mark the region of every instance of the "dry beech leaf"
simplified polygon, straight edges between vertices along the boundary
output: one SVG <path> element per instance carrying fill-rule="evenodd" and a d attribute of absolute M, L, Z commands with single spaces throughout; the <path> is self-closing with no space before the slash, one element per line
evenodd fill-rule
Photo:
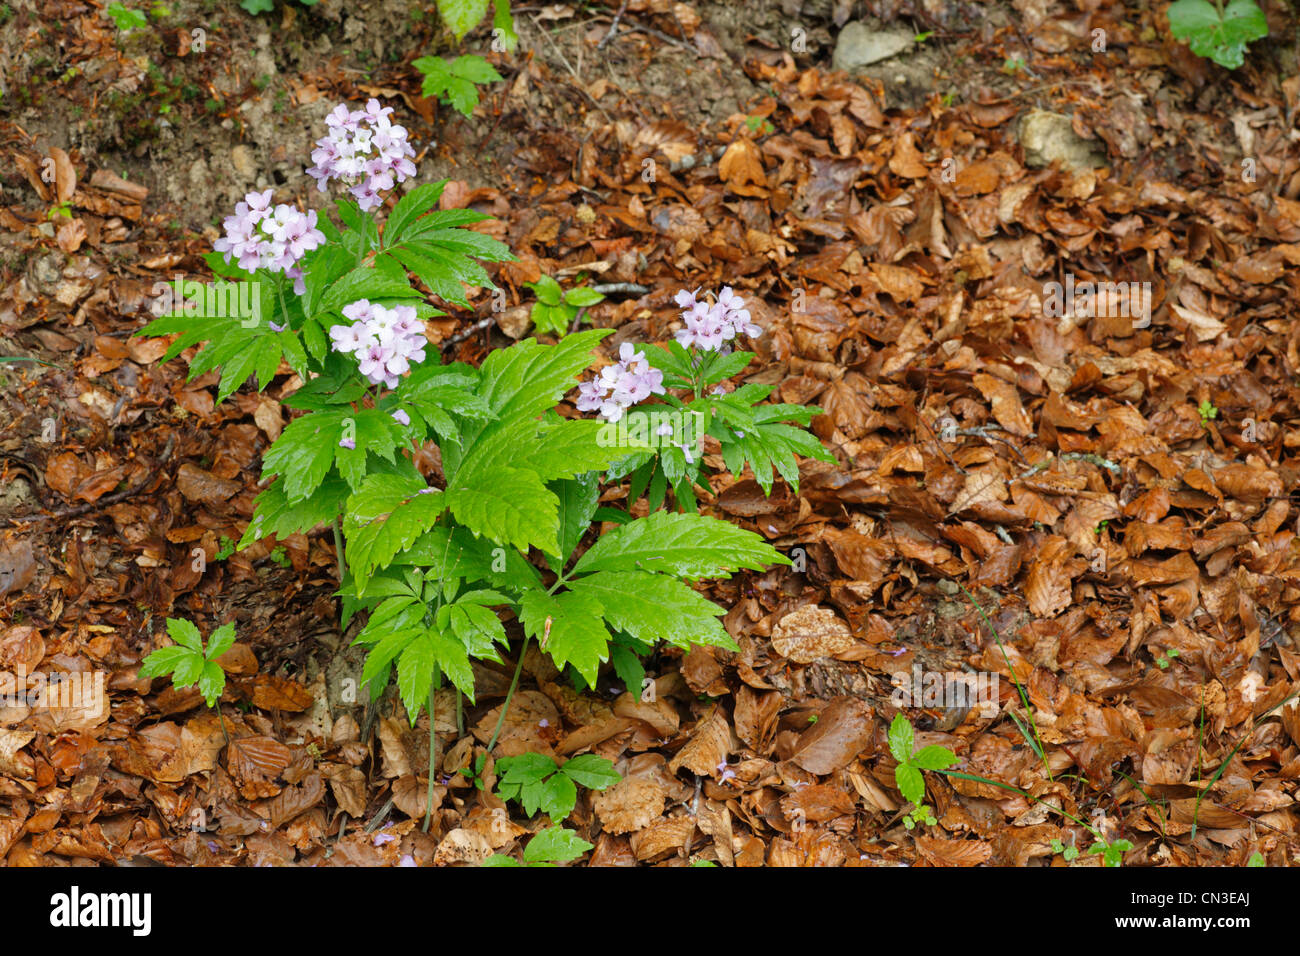
<path fill-rule="evenodd" d="M 808 664 L 821 658 L 830 657 L 847 651 L 855 642 L 849 627 L 830 610 L 814 605 L 806 605 L 784 616 L 775 626 L 772 633 L 772 647 L 780 654 L 795 663 Z"/>
<path fill-rule="evenodd" d="M 638 861 L 651 861 L 678 851 L 685 847 L 691 839 L 696 829 L 695 821 L 687 815 L 658 821 L 632 835 L 630 841 L 632 849 Z"/>
<path fill-rule="evenodd" d="M 794 763 L 806 771 L 820 776 L 834 772 L 846 766 L 862 753 L 873 738 L 873 719 L 871 707 L 858 698 L 842 696 L 834 699 L 821 711 L 816 722 L 800 735 L 791 758 Z"/>
<path fill-rule="evenodd" d="M 669 763 L 669 770 L 675 774 L 680 767 L 685 767 L 698 775 L 717 775 L 719 765 L 725 762 L 730 751 L 731 733 L 727 720 L 721 709 L 715 706 L 711 713 L 696 725 L 687 743 Z"/>
<path fill-rule="evenodd" d="M 593 793 L 592 798 L 594 810 L 601 823 L 603 830 L 615 834 L 626 833 L 643 829 L 662 815 L 666 801 L 666 792 L 662 785 L 653 780 L 642 777 L 627 777 L 605 791 Z"/>
<path fill-rule="evenodd" d="M 365 816 L 367 798 L 367 783 L 365 775 L 357 768 L 336 764 L 322 764 L 321 773 L 329 782 L 331 791 L 340 808 L 351 817 L 358 818 Z"/>
<path fill-rule="evenodd" d="M 255 679 L 252 697 L 254 706 L 266 710 L 280 710 L 298 713 L 307 710 L 312 704 L 314 699 L 310 692 L 300 684 L 292 680 L 272 675 L 259 674 Z"/>
<path fill-rule="evenodd" d="M 435 866 L 449 866 L 459 864 L 477 865 L 493 853 L 493 848 L 485 836 L 472 830 L 458 828 L 449 831 L 438 845 L 433 862 Z"/>

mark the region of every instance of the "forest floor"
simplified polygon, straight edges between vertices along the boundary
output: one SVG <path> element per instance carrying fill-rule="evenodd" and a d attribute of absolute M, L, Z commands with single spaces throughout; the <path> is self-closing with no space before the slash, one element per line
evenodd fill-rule
<path fill-rule="evenodd" d="M 510 306 L 496 315 L 486 288 L 427 328 L 442 343 L 485 318 L 490 327 L 453 342 L 444 357 L 471 362 L 525 334 L 537 276 L 639 285 L 587 310 L 592 324 L 617 330 L 603 346 L 670 338 L 678 288 L 735 286 L 764 330 L 747 380 L 776 385 L 780 400 L 822 407 L 813 427 L 837 463 L 804 462 L 798 494 L 781 483 L 766 497 L 751 476 L 717 482 L 701 509 L 760 533 L 795 564 L 710 585 L 741 652 L 666 649 L 645 663 L 658 692 L 651 703 L 604 674 L 596 690 L 577 694 L 543 657 L 529 657 L 494 754 L 595 752 L 614 760 L 624 780 L 602 794 L 583 793 L 569 823 L 594 845 L 587 865 L 1067 865 L 1061 849 L 1127 839 L 1126 865 L 1287 865 L 1300 860 L 1300 540 L 1300 324 L 1300 95 L 1293 10 L 1266 2 L 1271 34 L 1231 73 L 1175 44 L 1161 11 L 1136 3 L 811 3 L 628 2 L 613 33 L 619 3 L 515 6 L 520 49 L 491 54 L 485 27 L 452 45 L 429 6 L 403 0 L 291 5 L 254 19 L 232 2 L 177 0 L 142 27 L 123 32 L 91 1 L 12 2 L 0 8 L 0 355 L 40 361 L 0 361 L 0 680 L 38 672 L 105 673 L 108 707 L 33 711 L 10 692 L 0 702 L 0 860 L 13 867 L 137 862 L 207 865 L 458 864 L 514 851 L 537 823 L 463 775 L 492 736 L 514 664 L 476 666 L 477 707 L 438 697 L 433 827 L 423 832 L 430 726 L 385 697 L 370 715 L 355 694 L 361 658 L 339 631 L 333 537 L 327 529 L 235 552 L 259 489 L 261 455 L 289 420 L 290 372 L 215 406 L 216 375 L 186 381 L 184 360 L 157 365 L 166 341 L 136 338 L 160 282 L 200 277 L 222 218 L 253 188 L 324 208 L 303 167 L 329 110 L 378 96 L 412 132 L 422 182 L 450 178 L 442 206 L 479 208 L 519 259 L 490 269 Z M 220 723 L 197 694 L 135 677 L 167 616 L 238 627 Z M 929 775 L 936 824 L 907 829 L 885 732 L 901 705 L 922 743 L 951 747 L 965 771 L 1032 793 Z M 482 51 L 503 75 L 470 119 L 421 97 L 415 57 Z M 902 39 L 894 56 L 856 69 L 842 27 L 870 17 L 874 33 Z M 1090 282 L 1131 284 L 1066 307 L 1053 308 L 1055 292 Z M 953 692 L 965 677 L 996 676 L 975 707 Z"/>

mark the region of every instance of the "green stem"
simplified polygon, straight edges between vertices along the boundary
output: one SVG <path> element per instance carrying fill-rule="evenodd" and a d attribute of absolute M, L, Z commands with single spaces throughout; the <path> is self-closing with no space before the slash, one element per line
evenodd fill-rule
<path fill-rule="evenodd" d="M 1017 677 L 999 633 L 980 604 L 976 600 L 969 590 L 959 582 L 955 582 L 966 595 L 976 609 L 994 637 L 999 647 L 1012 680 L 1017 689 L 1031 725 L 1038 755 L 1042 761 L 1049 780 L 1054 780 L 1033 712 L 1027 692 Z"/>
<path fill-rule="evenodd" d="M 943 769 L 934 771 L 947 776 L 974 781 L 997 787 L 1020 795 L 1042 804 L 1052 810 L 1073 821 L 1091 833 L 1098 841 L 1105 842 L 1104 838 L 1100 832 L 1092 826 L 1061 808 L 1039 798 L 1017 787 L 977 775 Z"/>
<path fill-rule="evenodd" d="M 517 665 L 504 703 L 492 736 L 487 746 L 487 754 L 490 755 L 496 743 L 503 726 L 511 702 L 519 681 L 528 644 L 529 639 L 527 635 L 521 648 Z"/>
<path fill-rule="evenodd" d="M 336 557 L 340 590 L 343 587 L 345 578 L 345 563 L 344 546 L 339 517 L 336 515 L 333 522 L 333 533 L 336 550 Z"/>
<path fill-rule="evenodd" d="M 435 665 L 430 687 L 428 703 L 430 735 L 429 746 L 429 757 L 428 780 L 426 798 L 426 814 L 423 825 L 423 832 L 427 833 L 430 827 L 433 807 L 433 799 L 437 765 L 439 754 L 436 727 L 436 694 L 441 682 L 441 669 Z"/>
<path fill-rule="evenodd" d="M 1194 811 L 1193 825 L 1191 830 L 1190 839 L 1194 840 L 1197 830 L 1200 805 L 1205 795 L 1213 788 L 1225 771 L 1233 758 L 1251 736 L 1260 723 L 1267 718 L 1275 711 L 1300 696 L 1300 692 L 1289 696 L 1254 720 L 1250 727 L 1226 758 L 1212 777 L 1209 782 L 1198 795 Z"/>

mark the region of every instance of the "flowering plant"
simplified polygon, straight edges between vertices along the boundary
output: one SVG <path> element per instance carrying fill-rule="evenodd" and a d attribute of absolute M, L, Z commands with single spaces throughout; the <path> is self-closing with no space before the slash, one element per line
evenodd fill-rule
<path fill-rule="evenodd" d="M 599 667 L 613 655 L 619 676 L 639 686 L 633 653 L 663 643 L 736 646 L 718 619 L 724 612 L 685 582 L 790 562 L 756 535 L 714 518 L 659 512 L 592 534 L 600 494 L 599 475 L 648 445 L 600 441 L 605 421 L 561 418 L 554 409 L 591 362 L 592 350 L 608 330 L 582 331 L 548 347 L 530 339 L 491 353 L 479 368 L 443 363 L 424 338 L 423 320 L 440 313 L 426 302 L 430 296 L 467 305 L 465 286 L 493 286 L 478 260 L 510 260 L 506 246 L 468 227 L 486 217 L 470 210 L 437 210 L 443 183 L 416 186 L 396 201 L 380 223 L 385 191 L 415 173 L 406 134 L 373 99 L 364 110 L 335 109 L 309 171 L 323 188 L 342 181 L 350 193 L 335 206 L 341 224 L 271 203 L 271 193 L 251 194 L 235 211 L 207 264 L 242 293 L 200 297 L 194 308 L 159 317 L 138 334 L 176 336 L 163 360 L 202 344 L 189 358 L 191 377 L 220 368 L 219 402 L 255 376 L 258 390 L 290 371 L 302 382 L 283 402 L 299 413 L 263 455 L 264 488 L 239 546 L 270 549 L 268 539 L 333 525 L 345 621 L 366 615 L 355 642 L 369 648 L 361 679 L 376 696 L 392 679 L 413 723 L 445 676 L 473 701 L 475 660 L 500 661 L 510 621 L 578 680 L 594 686 Z M 600 409 L 608 414 L 646 399 L 693 379 L 703 386 L 738 371 L 745 363 L 710 352 L 693 364 L 675 343 L 672 351 L 623 347 L 617 367 L 601 373 Z M 748 333 L 738 299 L 728 298 L 729 328 Z M 597 393 L 587 385 L 579 402 L 591 408 Z M 432 444 L 439 456 L 416 454 Z"/>
<path fill-rule="evenodd" d="M 765 494 L 770 494 L 776 472 L 798 492 L 799 475 L 796 454 L 830 462 L 835 461 L 816 438 L 804 430 L 820 409 L 794 404 L 760 404 L 773 390 L 771 386 L 747 384 L 730 391 L 724 383 L 741 373 L 755 357 L 754 353 L 729 350 L 740 337 L 756 338 L 763 333 L 733 289 L 725 286 L 711 302 L 699 299 L 699 290 L 679 292 L 675 297 L 684 325 L 667 347 L 652 345 L 639 351 L 630 342 L 620 345 L 620 361 L 581 385 L 577 409 L 596 412 L 608 423 L 601 440 L 631 450 L 609 470 L 610 481 L 630 477 L 628 506 L 646 493 L 651 511 L 662 508 L 670 487 L 680 510 L 696 510 L 696 486 L 710 488 L 703 455 L 706 436 L 716 440 L 725 470 L 739 476 L 748 463 Z M 643 404 L 654 395 L 659 402 Z"/>

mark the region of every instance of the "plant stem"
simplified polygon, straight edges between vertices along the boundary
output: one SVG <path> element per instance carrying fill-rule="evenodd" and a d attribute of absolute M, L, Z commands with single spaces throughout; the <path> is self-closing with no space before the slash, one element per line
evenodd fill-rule
<path fill-rule="evenodd" d="M 342 536 L 339 517 L 336 515 L 333 522 L 333 533 L 336 550 L 336 557 L 340 590 L 343 586 L 345 577 L 345 563 L 343 537 Z"/>
<path fill-rule="evenodd" d="M 435 666 L 429 693 L 428 705 L 430 734 L 428 780 L 426 796 L 426 813 L 423 825 L 423 832 L 427 833 L 430 827 L 433 807 L 433 798 L 436 775 L 436 770 L 439 754 L 436 727 L 436 694 L 441 682 L 441 669 Z"/>
<path fill-rule="evenodd" d="M 507 713 L 517 687 L 520 677 L 529 639 L 527 635 L 521 648 L 517 665 L 504 703 L 492 736 L 487 746 L 487 754 L 490 755 L 502 730 Z"/>
<path fill-rule="evenodd" d="M 976 609 L 994 637 L 998 645 L 1012 680 L 1017 689 L 1033 730 L 1033 734 L 1037 752 L 1044 765 L 1049 781 L 1055 781 L 1039 733 L 1028 694 L 1016 675 L 1001 637 L 982 607 L 966 587 L 955 581 Z"/>

